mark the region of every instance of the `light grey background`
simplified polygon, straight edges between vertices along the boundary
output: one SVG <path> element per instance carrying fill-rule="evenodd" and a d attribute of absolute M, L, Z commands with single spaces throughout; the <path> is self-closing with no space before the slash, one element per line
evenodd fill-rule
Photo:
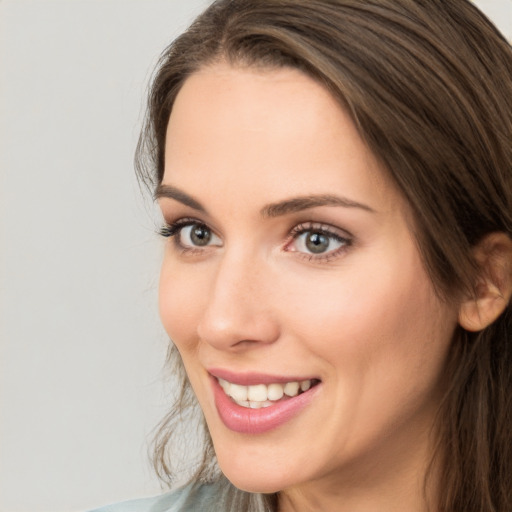
<path fill-rule="evenodd" d="M 0 512 L 65 512 L 84 510 L 99 504 L 157 493 L 161 490 L 146 461 L 147 439 L 165 410 L 169 390 L 162 384 L 166 340 L 157 316 L 156 294 L 160 248 L 154 232 L 157 222 L 149 203 L 144 203 L 133 175 L 132 159 L 140 122 L 145 86 L 159 52 L 209 0 L 0 0 Z M 512 0 L 482 0 L 478 3 L 496 20 L 508 37 L 512 37 Z"/>
<path fill-rule="evenodd" d="M 133 173 L 133 154 L 138 133 L 146 82 L 160 52 L 190 21 L 207 0 L 5 0 L 0 3 L 0 445 L 0 511 L 5 512 L 68 512 L 126 498 L 158 493 L 160 488 L 149 467 L 146 456 L 148 435 L 163 414 L 166 402 L 162 368 L 167 343 L 157 316 L 156 289 L 160 251 L 150 207 L 143 202 Z"/>

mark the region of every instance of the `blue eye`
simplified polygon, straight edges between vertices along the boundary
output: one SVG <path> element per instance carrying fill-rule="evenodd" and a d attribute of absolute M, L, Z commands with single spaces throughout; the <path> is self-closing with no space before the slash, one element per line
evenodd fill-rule
<path fill-rule="evenodd" d="M 340 235 L 332 231 L 333 228 L 326 226 L 318 226 L 309 224 L 298 226 L 293 230 L 292 234 L 293 240 L 287 246 L 287 250 L 293 252 L 298 252 L 310 256 L 313 260 L 316 256 L 320 258 L 334 256 L 351 244 L 351 239 Z"/>

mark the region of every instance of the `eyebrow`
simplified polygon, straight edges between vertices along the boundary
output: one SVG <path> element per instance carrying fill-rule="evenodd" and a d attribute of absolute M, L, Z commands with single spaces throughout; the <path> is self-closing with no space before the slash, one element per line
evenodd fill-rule
<path fill-rule="evenodd" d="M 348 208 L 358 208 L 372 213 L 376 213 L 372 208 L 362 203 L 357 202 L 344 197 L 327 194 L 313 195 L 302 196 L 270 204 L 261 209 L 261 214 L 265 217 L 275 217 L 297 212 L 316 207 L 325 206 L 336 206 Z"/>
<path fill-rule="evenodd" d="M 182 191 L 177 188 L 170 185 L 159 184 L 156 189 L 154 195 L 154 200 L 157 200 L 161 198 L 168 198 L 173 199 L 200 212 L 206 213 L 206 209 L 202 206 L 200 202 L 195 199 L 191 196 Z"/>
<path fill-rule="evenodd" d="M 263 207 L 259 212 L 263 217 L 270 218 L 276 217 L 309 209 L 322 206 L 335 206 L 349 208 L 358 208 L 368 212 L 375 213 L 373 209 L 367 205 L 339 196 L 327 194 L 322 194 L 318 195 L 309 195 L 296 197 L 269 204 Z M 161 184 L 158 185 L 154 194 L 154 199 L 167 198 L 173 199 L 200 212 L 208 213 L 202 204 L 194 198 L 174 186 Z"/>

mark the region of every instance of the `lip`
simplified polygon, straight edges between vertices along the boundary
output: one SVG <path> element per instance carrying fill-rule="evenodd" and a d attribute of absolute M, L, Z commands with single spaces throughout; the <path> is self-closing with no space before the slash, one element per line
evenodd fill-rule
<path fill-rule="evenodd" d="M 315 377 L 307 376 L 294 376 L 272 375 L 260 373 L 236 373 L 223 369 L 214 368 L 206 370 L 211 376 L 225 380 L 231 383 L 246 386 L 262 384 L 269 385 L 274 383 L 283 384 L 290 382 L 300 382 L 306 380 L 320 380 Z"/>
<path fill-rule="evenodd" d="M 298 395 L 276 403 L 268 408 L 252 409 L 240 406 L 233 401 L 221 388 L 216 376 L 210 375 L 216 408 L 220 418 L 226 427 L 234 432 L 246 434 L 262 434 L 282 426 L 298 414 L 311 403 L 321 387 L 321 383 Z M 224 379 L 237 384 L 252 385 L 247 382 L 265 383 L 290 382 L 267 375 L 265 381 L 261 379 L 253 381 L 254 374 L 238 376 L 236 380 Z"/>

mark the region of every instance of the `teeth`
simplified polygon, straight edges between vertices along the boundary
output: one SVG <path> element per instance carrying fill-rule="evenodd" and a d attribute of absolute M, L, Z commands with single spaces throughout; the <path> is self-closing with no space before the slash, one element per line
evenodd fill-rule
<path fill-rule="evenodd" d="M 305 392 L 306 391 L 311 388 L 311 381 L 309 380 L 303 380 L 305 381 L 301 381 L 300 386 L 301 391 Z"/>
<path fill-rule="evenodd" d="M 229 391 L 229 395 L 236 401 L 244 401 L 248 400 L 248 388 L 245 386 L 243 386 L 235 384 L 230 384 Z"/>
<path fill-rule="evenodd" d="M 228 381 L 219 378 L 218 381 L 223 390 L 228 394 L 229 388 L 230 388 L 230 384 Z"/>
<path fill-rule="evenodd" d="M 283 397 L 284 393 L 283 386 L 279 384 L 272 384 L 268 386 L 267 396 L 268 400 L 276 401 L 281 399 Z"/>
<path fill-rule="evenodd" d="M 269 385 L 261 384 L 249 386 L 243 386 L 238 384 L 234 384 L 219 378 L 218 381 L 224 392 L 234 400 L 239 405 L 243 407 L 257 409 L 271 406 L 275 402 L 282 399 L 285 395 L 289 397 L 295 397 L 301 392 L 305 392 L 311 388 L 312 384 L 312 380 L 295 381 L 284 384 L 274 383 Z"/>
<path fill-rule="evenodd" d="M 262 402 L 267 400 L 267 386 L 263 384 L 253 386 L 247 386 L 248 391 L 247 395 L 249 400 L 252 401 Z"/>
<path fill-rule="evenodd" d="M 249 403 L 249 407 L 253 409 L 265 408 L 273 405 L 272 402 L 265 400 L 267 401 L 250 401 Z"/>
<path fill-rule="evenodd" d="M 293 397 L 297 395 L 298 395 L 299 389 L 299 383 L 297 382 L 290 382 L 286 384 L 284 388 L 284 393 L 288 396 Z"/>

